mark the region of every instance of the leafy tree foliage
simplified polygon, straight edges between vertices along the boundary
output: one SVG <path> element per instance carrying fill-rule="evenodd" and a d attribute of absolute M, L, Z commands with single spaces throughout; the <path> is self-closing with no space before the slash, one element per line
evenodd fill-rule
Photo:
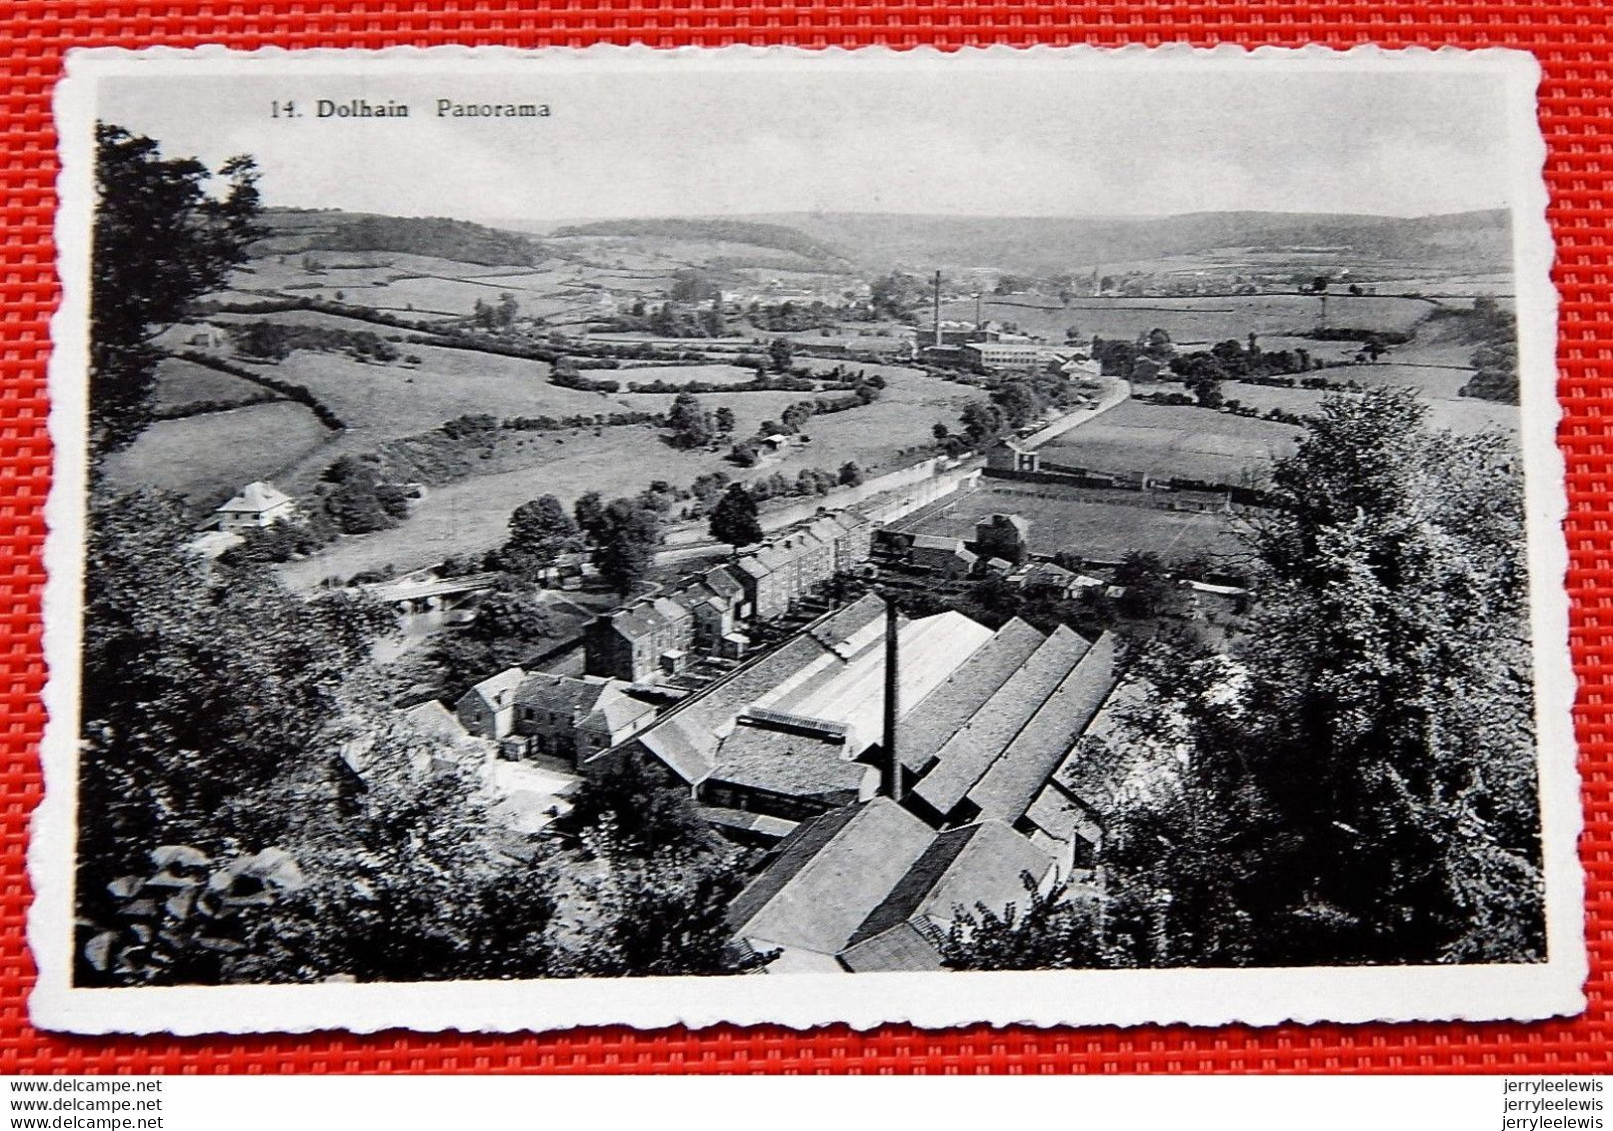
<path fill-rule="evenodd" d="M 93 233 L 90 350 L 90 414 L 92 447 L 99 453 L 130 443 L 151 419 L 151 400 L 160 353 L 151 343 L 156 334 L 184 317 L 194 300 L 225 285 L 232 269 L 247 259 L 247 247 L 261 233 L 255 223 L 261 209 L 255 164 L 245 156 L 230 158 L 218 170 L 223 192 L 211 195 L 212 172 L 194 158 L 163 158 L 157 142 L 108 123 L 96 125 L 96 174 L 97 206 Z"/>
<path fill-rule="evenodd" d="M 621 595 L 629 594 L 653 562 L 656 547 L 660 540 L 660 520 L 656 512 L 631 499 L 615 499 L 604 507 L 600 514 L 595 535 L 594 562 L 602 577 Z"/>
<path fill-rule="evenodd" d="M 285 592 L 270 573 L 249 565 L 210 577 L 185 546 L 191 527 L 178 500 L 143 492 L 93 500 L 86 563 L 83 680 L 83 752 L 80 765 L 80 891 L 100 894 L 111 881 L 138 869 L 149 850 L 161 844 L 191 844 L 210 854 L 233 835 L 220 807 L 243 789 L 268 780 L 305 749 L 334 712 L 346 673 L 366 655 L 372 629 L 380 626 L 373 605 L 353 597 L 305 602 Z"/>
<path fill-rule="evenodd" d="M 776 372 L 785 372 L 793 362 L 793 345 L 789 338 L 783 337 L 776 337 L 769 343 L 768 354 L 772 368 Z"/>
<path fill-rule="evenodd" d="M 973 908 L 957 907 L 947 933 L 937 939 L 944 962 L 949 968 L 965 970 L 1034 970 L 1095 967 L 1101 965 L 1099 936 L 1092 903 L 1073 901 L 1067 882 L 1056 882 L 1044 893 L 1033 875 L 1026 873 L 1021 878 L 1027 894 L 1023 907 L 1012 903 L 1001 909 L 977 903 Z"/>
<path fill-rule="evenodd" d="M 1424 408 L 1409 392 L 1374 390 L 1357 397 L 1327 399 L 1296 454 L 1274 470 L 1282 510 L 1253 537 L 1262 572 L 1252 628 L 1233 658 L 1161 648 L 1142 667 L 1155 691 L 1130 728 L 1130 742 L 1180 767 L 1160 804 L 1131 808 L 1105 846 L 1119 902 L 1129 909 L 1137 960 L 1157 962 L 1415 962 L 1531 959 L 1542 953 L 1540 856 L 1523 559 L 1521 486 L 1511 445 L 1499 435 L 1457 436 L 1424 428 Z"/>
<path fill-rule="evenodd" d="M 676 395 L 668 413 L 667 424 L 671 430 L 673 446 L 686 449 L 703 446 L 711 441 L 715 433 L 711 417 L 704 409 L 698 397 L 686 392 Z"/>
<path fill-rule="evenodd" d="M 733 484 L 728 487 L 713 509 L 709 526 L 712 537 L 737 548 L 760 542 L 763 534 L 758 517 L 756 502 L 748 489 L 743 484 Z"/>
<path fill-rule="evenodd" d="M 578 550 L 583 546 L 582 533 L 576 522 L 554 495 L 546 495 L 521 505 L 512 513 L 509 523 L 509 537 L 499 553 L 499 560 L 502 567 L 524 577 L 533 577 L 553 564 L 560 555 Z"/>

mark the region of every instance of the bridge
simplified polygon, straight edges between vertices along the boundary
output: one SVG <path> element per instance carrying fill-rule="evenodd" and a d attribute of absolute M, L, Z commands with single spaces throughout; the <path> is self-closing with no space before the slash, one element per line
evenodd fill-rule
<path fill-rule="evenodd" d="M 493 573 L 482 573 L 451 578 L 407 576 L 391 581 L 363 586 L 364 591 L 375 599 L 392 605 L 404 613 L 429 611 L 455 606 L 464 598 L 491 588 L 501 575 Z"/>

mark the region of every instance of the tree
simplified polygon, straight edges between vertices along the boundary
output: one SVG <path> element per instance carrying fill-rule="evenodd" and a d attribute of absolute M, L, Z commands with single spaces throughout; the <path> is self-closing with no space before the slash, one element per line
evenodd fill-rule
<path fill-rule="evenodd" d="M 1527 961 L 1542 955 L 1544 943 L 1521 487 L 1512 450 L 1501 435 L 1458 436 L 1425 428 L 1426 408 L 1407 390 L 1374 389 L 1358 395 L 1326 397 L 1293 456 L 1276 464 L 1271 481 L 1278 512 L 1253 533 L 1259 598 L 1248 633 L 1231 658 L 1158 648 L 1141 669 L 1157 692 L 1127 733 L 1127 743 L 1182 767 L 1173 802 L 1148 808 L 1134 834 L 1113 838 L 1115 889 L 1133 911 L 1134 937 L 1158 936 L 1167 961 L 1301 963 Z"/>
<path fill-rule="evenodd" d="M 790 339 L 783 337 L 776 337 L 769 343 L 768 354 L 772 369 L 776 372 L 786 372 L 790 367 L 793 360 L 793 347 Z"/>
<path fill-rule="evenodd" d="M 579 528 L 589 537 L 597 541 L 601 536 L 604 529 L 604 508 L 601 494 L 597 491 L 590 491 L 578 497 L 573 506 L 573 514 Z"/>
<path fill-rule="evenodd" d="M 1027 894 L 1024 906 L 1013 903 L 999 909 L 979 902 L 973 908 L 957 908 L 947 933 L 941 940 L 940 950 L 946 967 L 963 970 L 1036 970 L 1095 967 L 1101 965 L 1098 929 L 1091 904 L 1079 905 L 1072 901 L 1067 883 L 1056 883 L 1044 894 L 1033 875 L 1027 872 L 1020 877 Z"/>
<path fill-rule="evenodd" d="M 859 486 L 864 480 L 863 471 L 855 461 L 848 461 L 839 468 L 837 475 L 837 484 L 844 486 Z"/>
<path fill-rule="evenodd" d="M 1114 583 L 1125 588 L 1126 592 L 1120 600 L 1120 607 L 1128 616 L 1139 617 L 1156 616 L 1172 607 L 1176 590 L 1169 573 L 1159 555 L 1151 552 L 1132 551 L 1123 557 L 1113 576 Z"/>
<path fill-rule="evenodd" d="M 668 412 L 667 423 L 672 432 L 673 445 L 684 449 L 703 446 L 713 438 L 712 421 L 697 397 L 687 392 L 677 394 Z"/>
<path fill-rule="evenodd" d="M 269 780 L 306 753 L 337 708 L 339 691 L 382 623 L 369 603 L 347 597 L 307 602 L 285 591 L 267 570 L 251 565 L 210 575 L 184 545 L 193 534 L 183 506 L 174 498 L 141 492 L 92 499 L 86 555 L 80 790 L 79 892 L 83 901 L 98 902 L 111 881 L 143 868 L 147 853 L 161 844 L 188 844 L 209 855 L 228 849 L 238 831 L 226 801 Z"/>
<path fill-rule="evenodd" d="M 948 425 L 943 422 L 936 422 L 932 427 L 932 434 L 937 441 L 945 441 L 949 435 L 949 430 Z"/>
<path fill-rule="evenodd" d="M 736 551 L 739 547 L 760 542 L 763 534 L 755 501 L 744 485 L 738 483 L 729 486 L 712 511 L 709 527 L 712 537 L 735 547 Z"/>
<path fill-rule="evenodd" d="M 324 509 L 343 534 L 363 534 L 391 528 L 394 523 L 400 503 L 406 516 L 407 504 L 396 490 L 384 491 L 374 466 L 345 455 L 328 469 L 324 477 L 335 484 L 324 498 Z"/>
<path fill-rule="evenodd" d="M 533 576 L 552 566 L 559 555 L 579 550 L 582 545 L 581 531 L 574 519 L 568 515 L 559 499 L 552 495 L 546 495 L 517 507 L 509 521 L 509 536 L 500 554 L 504 567 L 526 576 Z"/>
<path fill-rule="evenodd" d="M 1004 431 L 1006 423 L 1000 410 L 995 404 L 985 400 L 976 400 L 966 405 L 960 413 L 960 421 L 971 443 L 977 448 L 996 438 Z"/>
<path fill-rule="evenodd" d="M 466 630 L 437 637 L 428 656 L 440 673 L 441 685 L 455 695 L 485 677 L 529 661 L 533 655 L 549 646 L 561 635 L 554 616 L 542 602 L 541 595 L 520 586 L 486 593 L 478 604 L 475 616 Z"/>
<path fill-rule="evenodd" d="M 795 403 L 786 407 L 781 414 L 781 423 L 785 431 L 790 434 L 798 434 L 810 420 L 814 412 L 813 401 L 804 401 Z"/>
<path fill-rule="evenodd" d="M 596 538 L 594 561 L 601 575 L 623 597 L 630 593 L 652 564 L 656 547 L 660 540 L 659 518 L 655 512 L 647 509 L 630 499 L 615 499 L 605 507 L 600 518 L 600 531 Z"/>
<path fill-rule="evenodd" d="M 500 294 L 499 299 L 494 315 L 494 320 L 499 327 L 506 330 L 513 329 L 519 310 L 518 304 L 513 294 L 505 292 Z"/>
<path fill-rule="evenodd" d="M 209 194 L 214 175 L 195 158 L 163 158 L 157 142 L 108 123 L 96 124 L 96 211 L 92 238 L 89 403 L 92 451 L 98 456 L 132 441 L 151 420 L 151 402 L 160 352 L 152 343 L 157 333 L 185 317 L 195 299 L 225 286 L 233 269 L 246 261 L 248 246 L 262 234 L 256 223 L 261 211 L 255 164 L 248 156 L 231 157 L 218 170 L 222 191 Z"/>
<path fill-rule="evenodd" d="M 736 419 L 732 408 L 725 405 L 716 409 L 714 419 L 716 430 L 722 434 L 731 434 L 736 426 Z"/>

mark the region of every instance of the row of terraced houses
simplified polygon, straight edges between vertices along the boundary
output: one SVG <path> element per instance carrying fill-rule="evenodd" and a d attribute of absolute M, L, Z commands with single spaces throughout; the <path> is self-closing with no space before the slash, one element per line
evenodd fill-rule
<path fill-rule="evenodd" d="M 586 631 L 586 669 L 589 674 L 640 683 L 678 672 L 691 650 L 735 660 L 743 657 L 750 641 L 743 630 L 752 622 L 776 619 L 838 572 L 848 571 L 868 558 L 875 523 L 852 510 L 829 512 L 777 534 L 732 561 L 686 578 L 676 590 L 630 603 L 596 619 Z"/>

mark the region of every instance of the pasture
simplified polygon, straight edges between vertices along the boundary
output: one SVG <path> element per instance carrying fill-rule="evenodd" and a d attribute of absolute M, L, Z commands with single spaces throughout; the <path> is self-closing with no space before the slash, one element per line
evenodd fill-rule
<path fill-rule="evenodd" d="M 811 419 L 805 430 L 811 441 L 798 442 L 747 470 L 725 460 L 725 450 L 674 450 L 650 426 L 571 430 L 561 433 L 514 433 L 503 436 L 485 465 L 489 473 L 433 488 L 404 524 L 393 530 L 341 540 L 311 559 L 282 566 L 282 574 L 293 586 L 308 587 L 329 576 L 344 577 L 389 564 L 405 569 L 430 564 L 453 554 L 492 548 L 505 538 L 510 513 L 521 504 L 543 494 L 554 494 L 569 506 L 581 494 L 596 489 L 608 498 L 636 494 L 658 479 L 684 488 L 702 473 L 721 470 L 742 482 L 780 472 L 792 480 L 802 468 L 816 467 L 832 470 L 853 459 L 870 475 L 895 469 L 931 452 L 933 422 L 954 422 L 961 406 L 979 391 L 934 380 L 910 370 L 881 366 L 888 383 L 884 396 L 873 405 Z M 806 395 L 793 393 L 701 394 L 701 404 L 710 410 L 725 403 L 736 411 L 739 435 L 751 435 L 758 424 Z M 612 402 L 592 393 L 599 405 L 621 402 L 639 410 L 658 411 L 670 403 L 671 395 L 621 395 Z"/>
<path fill-rule="evenodd" d="M 1130 400 L 1041 447 L 1046 461 L 1110 473 L 1141 473 L 1158 478 L 1180 477 L 1233 485 L 1258 481 L 1274 460 L 1292 453 L 1300 428 L 1187 406 L 1158 406 Z"/>
<path fill-rule="evenodd" d="M 1321 299 L 1293 293 L 1218 297 L 1074 298 L 1067 307 L 1037 295 L 987 297 L 982 308 L 987 319 L 1016 324 L 1022 332 L 1062 342 L 1069 327 L 1075 327 L 1080 339 L 1089 341 L 1094 334 L 1111 339 L 1133 340 L 1155 328 L 1164 328 L 1178 345 L 1206 345 L 1231 338 L 1244 340 L 1251 331 L 1262 336 L 1292 334 L 1320 324 L 1322 316 Z M 1327 299 L 1327 325 L 1407 331 L 1436 307 L 1430 301 L 1384 296 L 1332 294 Z M 943 318 L 973 321 L 975 306 L 973 301 L 943 303 Z M 1319 349 L 1331 343 L 1314 343 Z"/>
<path fill-rule="evenodd" d="M 400 348 L 422 359 L 418 366 L 361 362 L 342 354 L 299 350 L 279 364 L 262 367 L 266 374 L 303 385 L 347 422 L 350 432 L 372 443 L 431 430 L 462 414 L 489 413 L 498 417 L 518 415 L 567 415 L 616 411 L 616 402 L 602 395 L 550 385 L 547 363 L 464 350 L 410 344 Z"/>
<path fill-rule="evenodd" d="M 168 357 L 159 362 L 152 408 L 161 413 L 202 402 L 236 401 L 261 395 L 279 396 L 250 381 L 178 358 Z"/>
<path fill-rule="evenodd" d="M 1427 422 L 1430 427 L 1448 429 L 1460 433 L 1469 433 L 1491 429 L 1517 433 L 1521 424 L 1518 406 L 1491 401 L 1456 396 L 1453 390 L 1448 396 L 1435 396 L 1425 388 L 1420 390 L 1428 411 Z M 1291 389 L 1228 383 L 1223 386 L 1223 395 L 1263 411 L 1273 407 L 1300 414 L 1314 413 L 1326 393 L 1318 390 Z M 1360 368 L 1378 370 L 1393 367 L 1377 366 Z M 1381 383 L 1362 380 L 1364 384 Z M 1418 387 L 1408 380 L 1405 384 Z M 1399 383 L 1385 380 L 1384 384 Z"/>
<path fill-rule="evenodd" d="M 290 402 L 279 402 L 156 422 L 127 447 L 107 457 L 103 466 L 109 481 L 121 490 L 144 486 L 175 492 L 186 497 L 195 508 L 205 511 L 222 503 L 249 481 L 275 478 L 291 464 L 324 448 L 333 436 L 306 407 Z"/>
<path fill-rule="evenodd" d="M 718 385 L 741 384 L 755 379 L 755 369 L 723 364 L 689 365 L 658 365 L 626 365 L 608 376 L 623 382 L 624 389 L 628 383 L 651 384 L 660 381 L 675 385 L 696 382 Z M 589 376 L 604 377 L 604 373 L 590 373 Z"/>
<path fill-rule="evenodd" d="M 973 539 L 975 523 L 995 513 L 1014 513 L 1030 521 L 1030 545 L 1035 553 L 1047 555 L 1066 550 L 1093 561 L 1117 561 L 1129 552 L 1152 552 L 1168 560 L 1207 554 L 1234 555 L 1241 550 L 1238 534 L 1244 521 L 1233 515 L 1173 511 L 1140 504 L 1149 497 L 1137 492 L 1091 490 L 987 480 L 975 491 L 961 492 L 953 500 L 898 525 L 906 532 Z"/>

